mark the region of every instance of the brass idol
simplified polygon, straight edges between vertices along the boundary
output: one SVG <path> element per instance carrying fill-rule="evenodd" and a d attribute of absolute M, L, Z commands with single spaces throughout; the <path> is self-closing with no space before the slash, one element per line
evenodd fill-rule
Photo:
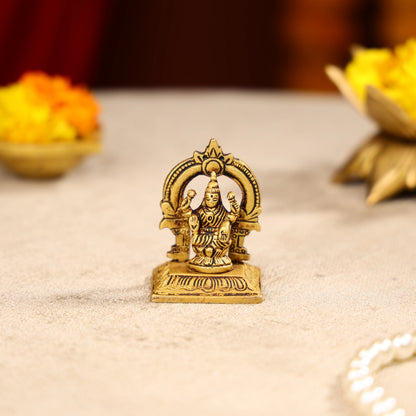
<path fill-rule="evenodd" d="M 257 219 L 261 211 L 259 187 L 255 176 L 247 165 L 230 154 L 224 154 L 215 139 L 212 139 L 203 153 L 195 152 L 193 156 L 174 167 L 165 180 L 161 205 L 163 217 L 159 228 L 169 228 L 176 237 L 176 242 L 167 254 L 172 260 L 161 265 L 153 271 L 151 298 L 153 302 L 233 303 L 258 303 L 262 301 L 260 269 L 243 262 L 250 257 L 242 243 L 251 230 L 261 230 Z M 222 203 L 220 189 L 217 179 L 221 175 L 228 176 L 238 184 L 242 192 L 242 201 L 238 203 L 233 192 L 229 192 L 227 197 L 230 204 L 230 211 L 226 209 Z M 195 190 L 190 190 L 184 195 L 186 187 L 191 180 L 200 175 L 208 176 L 209 180 L 200 206 L 193 211 L 191 203 L 196 194 Z M 191 246 L 194 256 L 189 260 Z"/>

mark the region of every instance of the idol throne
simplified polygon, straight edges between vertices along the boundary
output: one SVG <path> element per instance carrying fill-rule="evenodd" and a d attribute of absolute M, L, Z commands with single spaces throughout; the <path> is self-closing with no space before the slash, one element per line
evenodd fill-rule
<path fill-rule="evenodd" d="M 176 166 L 170 173 L 165 181 L 161 206 L 164 215 L 159 228 L 170 228 L 176 238 L 176 242 L 167 254 L 172 260 L 154 269 L 152 283 L 152 301 L 157 302 L 242 303 L 257 303 L 262 301 L 260 278 L 260 269 L 244 262 L 249 259 L 249 254 L 243 245 L 244 239 L 251 230 L 259 230 L 258 217 L 260 213 L 260 193 L 256 178 L 247 165 L 230 154 L 225 154 L 213 138 L 203 153 L 195 151 L 192 158 L 187 159 Z M 233 192 L 229 192 L 227 196 L 231 210 L 226 209 L 222 203 L 220 188 L 216 177 L 221 175 L 225 175 L 236 181 L 242 192 L 242 201 L 238 203 Z M 192 200 L 197 194 L 192 188 L 184 196 L 185 188 L 192 179 L 200 175 L 206 175 L 209 179 L 201 205 L 194 210 L 191 206 Z M 190 247 L 195 255 L 190 258 Z"/>

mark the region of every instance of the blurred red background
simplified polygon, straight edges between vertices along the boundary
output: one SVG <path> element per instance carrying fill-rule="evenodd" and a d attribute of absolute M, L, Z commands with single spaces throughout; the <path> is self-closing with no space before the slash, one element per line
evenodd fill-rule
<path fill-rule="evenodd" d="M 213 0 L 207 1 L 179 0 L 1 0 L 0 6 L 0 84 L 14 82 L 24 71 L 38 69 L 70 76 L 76 82 L 87 83 L 95 87 L 220 87 L 287 88 L 313 90 L 324 90 L 333 88 L 322 71 L 326 63 L 345 64 L 348 58 L 348 49 L 351 44 L 358 43 L 368 46 L 390 46 L 416 34 L 416 2 L 412 0 L 270 0 L 257 1 L 243 0 Z"/>

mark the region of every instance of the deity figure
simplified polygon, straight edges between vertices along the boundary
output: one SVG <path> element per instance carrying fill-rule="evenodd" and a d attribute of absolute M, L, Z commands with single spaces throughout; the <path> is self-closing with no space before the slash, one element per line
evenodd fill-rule
<path fill-rule="evenodd" d="M 203 152 L 195 151 L 192 155 L 173 167 L 164 182 L 161 206 L 163 217 L 159 228 L 169 228 L 175 236 L 175 242 L 167 254 L 170 260 L 155 268 L 152 275 L 152 288 L 151 301 L 156 302 L 210 303 L 262 303 L 261 276 L 261 269 L 246 262 L 250 257 L 244 245 L 245 238 L 253 230 L 260 231 L 258 219 L 261 210 L 259 185 L 250 167 L 243 161 L 234 157 L 231 153 L 224 153 L 215 139 L 211 139 Z M 221 175 L 229 177 L 241 190 L 241 202 L 237 202 L 233 192 L 229 192 L 227 196 L 231 208 L 222 205 L 220 189 L 216 177 Z M 192 201 L 196 194 L 195 190 L 191 189 L 184 193 L 187 186 L 193 179 L 202 176 L 208 181 L 200 206 L 195 209 L 191 207 Z M 190 254 L 190 248 L 194 255 Z"/>
<path fill-rule="evenodd" d="M 230 203 L 231 209 L 229 212 L 222 204 L 220 191 L 215 172 L 213 170 L 205 192 L 204 198 L 201 204 L 195 211 L 190 208 L 191 199 L 197 194 L 194 190 L 190 190 L 180 206 L 179 211 L 184 217 L 189 218 L 189 226 L 191 234 L 191 244 L 196 256 L 189 261 L 189 267 L 199 272 L 212 273 L 222 273 L 231 270 L 233 267 L 231 260 L 227 254 L 231 243 L 231 227 L 238 217 L 240 213 L 240 206 L 237 201 L 233 192 L 229 192 L 227 197 Z"/>

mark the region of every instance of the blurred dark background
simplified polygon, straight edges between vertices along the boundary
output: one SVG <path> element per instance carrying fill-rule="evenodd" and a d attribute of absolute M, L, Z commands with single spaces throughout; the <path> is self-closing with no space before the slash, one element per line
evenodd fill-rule
<path fill-rule="evenodd" d="M 355 43 L 371 46 L 392 46 L 416 34 L 416 1 L 408 0 L 197 0 L 0 0 L 0 84 L 14 82 L 24 71 L 37 69 L 70 76 L 74 82 L 86 83 L 94 87 L 214 87 L 281 88 L 312 90 L 327 90 L 333 88 L 323 73 L 325 63 L 343 65 L 347 62 L 349 46 Z"/>

